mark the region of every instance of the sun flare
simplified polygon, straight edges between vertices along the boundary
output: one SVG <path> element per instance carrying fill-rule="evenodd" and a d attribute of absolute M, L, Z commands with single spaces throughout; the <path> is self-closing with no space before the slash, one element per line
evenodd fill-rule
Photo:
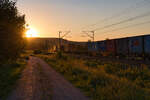
<path fill-rule="evenodd" d="M 29 29 L 26 33 L 26 37 L 37 37 L 37 31 L 33 29 Z"/>

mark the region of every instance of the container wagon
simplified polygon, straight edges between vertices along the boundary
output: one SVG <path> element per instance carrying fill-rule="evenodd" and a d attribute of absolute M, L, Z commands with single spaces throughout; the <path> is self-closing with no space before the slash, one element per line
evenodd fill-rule
<path fill-rule="evenodd" d="M 129 43 L 128 38 L 124 38 L 120 39 L 116 39 L 116 52 L 117 56 L 122 57 L 124 57 L 128 55 L 129 53 Z"/>
<path fill-rule="evenodd" d="M 146 58 L 150 59 L 150 35 L 146 35 L 145 37 L 144 35 L 144 53 Z"/>
<path fill-rule="evenodd" d="M 88 42 L 87 47 L 88 45 L 88 55 L 95 56 L 97 55 L 98 51 L 98 46 L 97 42 Z"/>
<path fill-rule="evenodd" d="M 109 56 L 115 56 L 116 54 L 116 45 L 115 40 L 106 40 L 106 51 Z"/>
<path fill-rule="evenodd" d="M 132 56 L 142 56 L 144 52 L 143 47 L 144 49 L 143 40 L 143 36 L 139 36 L 135 37 L 130 37 L 128 38 L 129 42 L 129 55 Z"/>
<path fill-rule="evenodd" d="M 107 56 L 106 47 L 106 41 L 99 41 L 97 42 L 98 50 L 99 54 L 102 56 Z"/>

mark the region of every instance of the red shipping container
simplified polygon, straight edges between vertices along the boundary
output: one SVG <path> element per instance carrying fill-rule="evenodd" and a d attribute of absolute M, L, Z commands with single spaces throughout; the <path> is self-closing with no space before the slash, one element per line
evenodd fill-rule
<path fill-rule="evenodd" d="M 108 53 L 115 55 L 116 53 L 116 47 L 115 40 L 106 40 L 106 48 Z"/>

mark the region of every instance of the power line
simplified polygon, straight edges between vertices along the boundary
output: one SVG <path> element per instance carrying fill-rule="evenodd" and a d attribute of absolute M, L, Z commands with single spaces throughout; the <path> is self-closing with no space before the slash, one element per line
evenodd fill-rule
<path fill-rule="evenodd" d="M 94 43 L 95 35 L 95 31 L 83 31 L 84 35 L 85 34 L 93 40 Z M 88 34 L 91 33 L 92 33 L 92 35 Z"/>
<path fill-rule="evenodd" d="M 66 31 L 64 35 L 59 38 L 63 38 L 68 35 L 71 31 Z M 62 31 L 61 30 L 61 32 L 62 32 Z"/>
<path fill-rule="evenodd" d="M 139 19 L 147 16 L 150 16 L 150 12 L 146 13 L 144 13 L 144 14 L 133 17 L 127 19 L 119 22 L 108 25 L 107 25 L 103 27 L 94 29 L 94 31 L 98 30 L 102 30 L 108 28 L 119 25 L 125 23 Z"/>
<path fill-rule="evenodd" d="M 59 31 L 59 43 L 58 41 L 59 45 L 58 43 L 59 49 L 60 52 L 61 50 L 61 39 L 62 39 L 70 33 L 72 31 Z M 61 37 L 61 34 L 65 34 L 63 35 Z"/>
<path fill-rule="evenodd" d="M 130 18 L 116 23 L 112 24 L 99 28 L 96 29 L 91 31 L 83 31 L 83 33 L 84 33 L 89 37 L 93 39 L 94 42 L 95 32 L 96 31 L 101 29 L 102 30 L 106 28 L 108 28 L 121 24 L 125 23 L 139 19 L 150 15 L 150 12 L 146 12 L 148 13 L 144 13 L 144 14 L 133 17 Z M 113 31 L 126 28 L 136 26 L 143 24 L 150 23 L 150 21 L 146 22 L 145 22 L 132 25 L 121 28 L 113 30 L 111 31 Z M 89 35 L 90 32 L 91 34 L 92 32 L 93 36 Z M 105 33 L 107 33 L 106 31 Z"/>
<path fill-rule="evenodd" d="M 117 18 L 125 14 L 126 13 L 127 13 L 138 8 L 139 8 L 138 5 L 143 3 L 147 1 L 148 1 L 150 0 L 142 0 L 142 1 L 135 3 L 136 4 L 132 6 L 128 8 L 127 8 L 121 12 L 118 13 L 109 17 L 97 22 L 97 23 L 85 26 L 87 27 L 91 27 L 96 25 L 100 23 L 102 23 L 106 21 L 111 20 L 114 18 Z M 147 2 L 149 3 L 150 3 L 150 2 Z M 147 3 L 146 2 L 146 4 L 147 4 Z M 85 28 L 85 27 L 84 26 L 84 28 Z"/>
<path fill-rule="evenodd" d="M 116 31 L 128 28 L 134 27 L 146 24 L 149 24 L 150 22 L 150 21 L 148 21 L 140 23 L 127 26 L 115 29 L 109 31 L 101 32 L 104 33 L 112 32 Z"/>

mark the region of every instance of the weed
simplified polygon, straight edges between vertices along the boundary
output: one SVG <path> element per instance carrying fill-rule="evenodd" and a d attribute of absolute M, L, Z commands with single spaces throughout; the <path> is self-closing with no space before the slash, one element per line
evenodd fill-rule
<path fill-rule="evenodd" d="M 20 77 L 20 76 L 25 64 L 24 62 L 11 62 L 13 63 L 8 62 L 10 63 L 5 63 L 4 65 L 4 63 L 0 65 L 1 66 L 0 69 L 0 91 L 1 89 L 0 94 L 0 99 L 4 100 L 13 89 L 16 82 Z"/>
<path fill-rule="evenodd" d="M 143 65 L 139 66 L 131 66 L 126 64 L 118 63 L 112 63 L 97 61 L 99 60 L 80 59 L 73 57 L 67 57 L 67 59 L 59 59 L 56 54 L 56 56 L 46 57 L 47 61 L 55 70 L 59 72 L 74 85 L 82 90 L 88 96 L 94 100 L 150 100 L 150 71 L 148 67 L 146 66 L 143 67 Z"/>

